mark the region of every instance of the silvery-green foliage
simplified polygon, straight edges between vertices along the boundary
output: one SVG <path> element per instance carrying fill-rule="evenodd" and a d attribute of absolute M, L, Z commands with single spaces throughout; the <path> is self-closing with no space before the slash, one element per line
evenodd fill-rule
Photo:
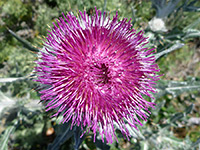
<path fill-rule="evenodd" d="M 23 7 L 22 3 L 17 0 L 17 5 L 10 5 L 14 1 L 7 1 L 3 0 L 0 4 L 5 3 L 4 8 L 0 10 L 4 15 L 0 21 L 0 28 L 2 32 L 7 31 L 3 24 L 7 23 L 6 26 L 11 27 L 16 24 L 16 22 L 25 16 L 31 16 L 34 21 L 34 29 L 41 34 L 46 34 L 46 24 L 49 23 L 62 12 L 81 9 L 82 10 L 86 9 L 87 10 L 94 5 L 98 7 L 111 12 L 117 9 L 125 17 L 130 16 L 131 12 L 128 11 L 131 10 L 134 17 L 133 22 L 135 23 L 141 20 L 138 16 L 138 11 L 140 4 L 133 6 L 130 3 L 130 7 L 120 6 L 123 3 L 112 3 L 115 1 L 106 1 L 107 3 L 103 0 L 94 2 L 95 1 L 79 1 L 67 0 L 63 1 L 59 0 L 48 0 L 56 2 L 56 7 L 49 7 L 46 3 L 42 4 L 38 1 L 36 1 L 36 5 L 33 6 L 34 10 L 32 11 L 28 11 L 29 7 Z M 155 129 L 147 123 L 138 130 L 133 129 L 128 126 L 127 127 L 133 138 L 129 141 L 133 147 L 132 149 L 139 149 L 143 150 L 154 149 L 165 150 L 169 149 L 176 150 L 195 150 L 199 148 L 200 139 L 198 139 L 194 142 L 187 136 L 183 139 L 176 138 L 169 129 L 171 127 L 177 127 L 181 125 L 188 126 L 188 121 L 189 115 L 195 108 L 192 100 L 191 104 L 183 111 L 166 114 L 171 117 L 165 119 L 165 125 L 157 123 L 154 125 Z M 34 103 L 27 104 L 28 101 L 34 101 L 29 97 L 16 103 L 12 100 L 6 104 L 16 104 L 16 109 L 9 110 L 11 113 L 11 120 L 5 130 L 0 137 L 0 150 L 8 149 L 10 137 L 15 133 L 16 137 L 20 137 L 22 133 L 26 132 L 28 135 L 32 135 L 33 128 L 37 128 L 33 131 L 41 132 L 41 128 L 44 124 L 50 122 L 41 114 L 43 114 L 41 105 Z M 157 33 L 148 29 L 143 29 L 151 35 L 149 44 L 157 46 L 158 53 L 156 55 L 158 61 L 163 55 L 165 60 L 167 58 L 167 54 L 182 47 L 183 45 L 187 45 L 187 41 L 200 37 L 200 33 L 199 29 L 200 19 L 197 19 L 183 29 L 178 30 L 173 26 L 169 28 L 166 23 L 167 33 Z M 156 96 L 156 100 L 161 99 L 159 102 L 155 101 L 157 105 L 155 110 L 151 110 L 152 114 L 150 117 L 159 116 L 168 101 L 165 97 L 167 95 L 171 95 L 178 98 L 183 93 L 189 93 L 198 92 L 200 89 L 200 83 L 198 78 L 192 78 L 185 81 L 174 81 L 162 80 L 158 82 L 156 86 L 157 90 Z M 197 0 L 152 0 L 152 4 L 156 11 L 156 16 L 160 18 L 166 18 L 173 13 L 176 14 L 181 11 L 198 12 L 200 7 L 195 4 L 199 1 Z M 70 126 L 66 124 L 59 125 L 57 120 L 55 129 L 56 135 L 55 139 L 49 146 L 49 148 L 61 148 L 63 143 L 70 139 L 70 140 L 74 142 L 71 146 L 73 148 L 83 147 L 87 144 L 84 139 L 85 138 L 79 139 L 78 137 L 82 132 L 78 129 L 69 130 Z M 11 69 L 9 70 L 12 76 L 5 76 L 8 78 L 0 78 L 1 90 L 8 85 L 4 83 L 9 81 L 9 84 L 18 83 L 14 87 L 15 89 L 19 89 L 19 83 L 24 81 L 27 82 L 26 74 L 19 73 L 20 68 L 15 70 Z M 11 65 L 16 64 L 15 69 L 20 66 L 13 56 L 4 57 L 10 49 L 12 55 L 20 49 L 24 49 L 20 45 L 13 48 L 11 44 L 3 44 L 7 39 L 0 34 L 1 47 L 4 52 L 1 56 L 1 61 L 3 62 L 12 61 Z M 13 32 L 10 33 L 19 41 L 14 43 L 15 47 L 20 42 L 27 48 L 32 51 L 37 51 L 32 45 Z M 97 138 L 95 144 L 97 149 L 111 149 L 117 145 L 108 145 Z M 21 143 L 25 149 L 30 149 L 31 145 L 30 143 Z M 20 129 L 18 122 L 21 122 L 20 126 L 27 125 L 32 127 L 30 128 Z M 17 32 L 20 27 L 18 25 L 17 28 L 11 28 L 13 31 Z M 5 17 L 9 15 L 10 19 L 5 20 Z M 25 93 L 30 91 L 26 88 L 24 88 Z M 150 17 L 147 22 L 154 17 L 149 15 Z M 121 135 L 119 135 L 119 140 L 123 139 Z M 36 127 L 32 125 L 38 124 L 40 125 Z M 88 137 L 93 141 L 92 136 Z M 17 119 L 12 116 L 16 116 L 17 113 Z M 33 12 L 33 16 L 29 15 Z M 144 14 L 140 14 L 139 15 L 144 16 Z M 34 19 L 34 13 L 36 14 Z M 23 104 L 26 107 L 22 107 Z M 7 109 L 3 110 L 6 112 Z"/>
<path fill-rule="evenodd" d="M 54 143 L 49 144 L 48 146 L 48 150 L 59 150 L 62 144 L 67 140 L 73 136 L 73 130 L 69 129 L 71 128 L 70 122 L 62 124 L 61 124 L 56 127 L 56 133 L 57 133 L 56 137 L 53 142 Z"/>
<path fill-rule="evenodd" d="M 199 1 L 197 0 L 188 1 L 190 0 L 184 0 L 183 4 L 178 8 L 178 10 L 181 9 L 185 10 L 183 11 L 187 11 L 192 12 L 190 11 L 199 12 L 200 11 L 200 7 L 194 5 Z"/>
<path fill-rule="evenodd" d="M 13 34 L 11 35 L 16 38 L 19 42 L 23 44 L 23 46 L 27 48 L 29 50 L 33 52 L 39 52 L 39 50 L 31 45 L 30 43 L 19 36 L 12 31 L 12 30 L 9 29 L 7 30 L 11 33 L 9 34 Z"/>
<path fill-rule="evenodd" d="M 8 127 L 7 128 L 1 135 L 0 138 L 0 150 L 8 150 L 8 143 L 10 135 L 15 131 L 16 127 L 16 122 L 15 124 Z"/>
<path fill-rule="evenodd" d="M 182 3 L 180 4 L 181 1 L 182 0 L 168 0 L 170 1 L 164 0 L 150 0 L 152 1 L 152 5 L 155 9 L 156 7 L 156 16 L 159 18 L 164 18 L 168 16 L 169 15 L 174 12 L 178 12 L 181 9 L 183 9 L 183 11 L 200 11 L 200 7 L 194 6 L 195 4 L 198 0 L 188 1 L 190 0 L 184 0 L 183 5 Z M 178 4 L 179 4 L 181 5 L 179 7 Z"/>
<path fill-rule="evenodd" d="M 158 18 L 162 18 L 166 17 L 173 12 L 174 12 L 177 6 L 177 4 L 181 1 L 179 0 L 171 0 L 167 2 L 166 0 L 152 0 L 152 5 L 155 9 L 156 7 L 156 15 Z"/>
<path fill-rule="evenodd" d="M 140 150 L 148 150 L 153 149 L 157 150 L 159 149 L 166 150 L 164 149 L 177 150 L 195 150 L 195 145 L 196 147 L 197 143 L 192 143 L 192 141 L 187 137 L 183 140 L 179 139 L 174 136 L 172 132 L 169 132 L 169 128 L 177 125 L 174 123 L 183 120 L 187 117 L 187 115 L 191 113 L 193 109 L 194 105 L 193 104 L 191 105 L 185 109 L 185 111 L 180 113 L 174 114 L 171 118 L 167 120 L 167 123 L 163 126 L 155 125 L 157 126 L 157 130 L 151 130 L 153 129 L 146 126 L 140 128 L 140 133 L 143 137 L 142 139 L 138 137 L 133 137 L 138 140 L 137 141 L 137 142 L 140 146 Z"/>
<path fill-rule="evenodd" d="M 156 97 L 158 98 L 167 94 L 171 94 L 172 96 L 176 97 L 182 93 L 185 92 L 196 91 L 200 90 L 200 82 L 198 81 L 194 78 L 193 78 L 186 81 L 166 81 L 162 80 L 158 82 L 157 83 L 156 87 L 158 92 L 156 93 Z"/>

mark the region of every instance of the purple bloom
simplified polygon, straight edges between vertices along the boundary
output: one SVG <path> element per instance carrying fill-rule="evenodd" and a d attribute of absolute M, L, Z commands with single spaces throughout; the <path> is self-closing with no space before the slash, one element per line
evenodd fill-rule
<path fill-rule="evenodd" d="M 142 96 L 145 95 L 151 98 L 154 97 L 150 94 L 156 90 L 152 87 L 159 78 L 156 74 L 159 70 L 157 64 L 155 64 L 155 58 L 152 54 L 154 50 L 144 47 L 148 42 L 144 36 L 142 31 L 138 32 L 134 29 L 131 29 L 131 23 L 126 18 L 118 22 L 118 14 L 111 19 L 106 13 L 102 14 L 100 10 L 96 10 L 96 14 L 92 16 L 88 16 L 85 11 L 79 13 L 78 19 L 71 13 L 65 15 L 57 21 L 57 25 L 53 24 L 54 25 L 46 38 L 44 49 L 40 54 L 36 69 L 38 78 L 37 81 L 44 85 L 48 85 L 48 88 L 41 90 L 41 101 L 45 103 L 47 111 L 52 110 L 57 110 L 53 116 L 63 115 L 63 123 L 67 122 L 71 120 L 72 126 L 77 125 L 82 127 L 86 132 L 93 131 L 95 137 L 97 132 L 99 132 L 104 142 L 104 137 L 110 143 L 117 139 L 115 132 L 115 126 L 116 124 L 124 135 L 129 138 L 130 134 L 126 126 L 128 124 L 135 129 L 137 124 L 142 125 L 139 119 L 140 118 L 146 121 L 149 113 L 148 108 L 150 107 L 154 108 L 154 103 L 146 101 Z"/>

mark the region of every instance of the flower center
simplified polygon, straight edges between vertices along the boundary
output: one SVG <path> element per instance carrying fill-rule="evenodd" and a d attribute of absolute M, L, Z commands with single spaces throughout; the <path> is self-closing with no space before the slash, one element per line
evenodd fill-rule
<path fill-rule="evenodd" d="M 110 78 L 110 74 L 109 67 L 108 68 L 107 64 L 100 62 L 89 62 L 91 63 L 87 63 L 87 66 L 85 70 L 83 71 L 85 72 L 84 75 L 84 79 L 87 83 L 91 84 L 95 84 L 96 86 L 100 86 L 100 87 L 104 85 L 109 83 Z"/>
<path fill-rule="evenodd" d="M 99 84 L 103 84 L 101 83 L 106 84 L 108 83 L 110 78 L 109 75 L 109 71 L 107 66 L 103 63 L 104 64 L 100 64 L 100 66 L 96 65 L 94 65 L 95 69 L 93 70 L 96 70 L 97 83 Z"/>

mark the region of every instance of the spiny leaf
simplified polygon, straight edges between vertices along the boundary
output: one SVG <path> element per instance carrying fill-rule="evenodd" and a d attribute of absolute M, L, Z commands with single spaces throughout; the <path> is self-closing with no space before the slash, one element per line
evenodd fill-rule
<path fill-rule="evenodd" d="M 20 77 L 16 78 L 0 78 L 0 83 L 2 83 L 13 82 L 23 80 L 27 78 L 25 77 Z"/>
<path fill-rule="evenodd" d="M 176 10 L 176 8 L 177 4 L 181 1 L 179 0 L 171 0 L 167 2 L 166 0 L 151 0 L 152 2 L 153 7 L 156 8 L 156 15 L 158 18 L 162 18 L 166 17 L 170 14 Z"/>
<path fill-rule="evenodd" d="M 39 50 L 31 45 L 29 42 L 23 39 L 12 31 L 13 30 L 8 29 L 8 30 L 12 35 L 13 36 L 20 42 L 24 45 L 24 47 L 31 51 L 35 53 L 39 52 Z"/>
<path fill-rule="evenodd" d="M 7 128 L 2 136 L 1 140 L 0 141 L 0 150 L 8 150 L 8 144 L 7 146 L 8 142 L 8 141 L 10 134 L 14 131 L 14 127 L 13 126 L 8 128 Z"/>
<path fill-rule="evenodd" d="M 16 128 L 16 126 L 18 122 L 17 120 L 13 121 L 15 122 L 13 126 L 7 127 L 7 128 L 1 136 L 0 141 L 0 150 L 8 150 L 8 144 L 9 136 L 13 133 Z"/>
<path fill-rule="evenodd" d="M 171 94 L 175 97 L 179 95 L 184 92 L 194 91 L 195 90 L 199 90 L 200 88 L 200 82 L 195 80 L 185 81 L 169 81 L 161 80 L 157 82 L 156 88 L 158 92 L 154 95 L 158 98 L 166 94 Z"/>
<path fill-rule="evenodd" d="M 183 38 L 183 39 L 190 38 L 200 37 L 200 31 L 198 30 L 193 30 L 195 29 L 191 30 L 187 30 L 186 33 L 186 34 Z"/>
<path fill-rule="evenodd" d="M 184 117 L 184 114 L 182 113 L 176 113 L 175 115 L 170 118 L 170 122 L 172 122 L 172 123 L 178 120 L 179 120 Z"/>
<path fill-rule="evenodd" d="M 156 59 L 156 60 L 160 58 L 160 57 L 173 51 L 183 47 L 185 45 L 182 43 L 179 43 L 175 44 L 171 47 L 170 48 L 163 51 L 159 53 L 158 53 L 155 55 Z"/>
<path fill-rule="evenodd" d="M 23 77 L 16 77 L 4 78 L 0 78 L 0 83 L 6 83 L 11 82 L 20 81 L 33 78 L 35 77 L 35 75 L 32 71 L 31 73 Z"/>
<path fill-rule="evenodd" d="M 85 136 L 80 137 L 82 134 L 81 128 L 76 126 L 74 129 L 74 138 L 75 142 L 74 149 L 77 150 L 79 149 L 79 147 L 85 138 Z"/>
<path fill-rule="evenodd" d="M 133 127 L 132 127 L 128 124 L 126 124 L 126 127 L 132 137 L 135 138 L 144 140 L 145 138 L 141 133 L 141 132 Z"/>
<path fill-rule="evenodd" d="M 193 5 L 199 0 L 195 0 L 193 1 L 188 4 L 183 6 L 184 11 L 190 11 L 199 12 L 200 11 L 200 7 L 197 7 Z"/>
<path fill-rule="evenodd" d="M 186 108 L 184 112 L 177 113 L 169 119 L 171 120 L 169 121 L 174 122 L 181 119 L 182 118 L 187 114 L 191 113 L 192 109 L 193 111 L 194 104 L 192 104 Z"/>
<path fill-rule="evenodd" d="M 190 106 L 185 109 L 185 113 L 187 114 L 191 113 L 194 108 L 194 104 L 191 104 Z"/>
<path fill-rule="evenodd" d="M 104 4 L 102 12 L 104 12 L 102 13 L 106 12 L 107 0 L 104 0 Z"/>
<path fill-rule="evenodd" d="M 191 145 L 191 147 L 196 147 L 199 143 L 200 145 L 200 138 L 198 138 L 196 142 Z"/>
<path fill-rule="evenodd" d="M 100 140 L 96 138 L 95 140 L 95 144 L 97 148 L 97 150 L 99 149 L 100 150 L 109 150 L 110 148 L 111 147 L 104 142 L 103 144 L 102 140 Z"/>
<path fill-rule="evenodd" d="M 48 146 L 48 150 L 59 150 L 61 145 L 70 138 L 71 138 L 73 134 L 73 130 L 70 129 L 71 126 L 69 122 L 67 123 L 65 123 L 58 126 L 58 131 L 56 131 L 57 133 L 57 135 L 53 142 L 54 143 L 49 144 Z"/>

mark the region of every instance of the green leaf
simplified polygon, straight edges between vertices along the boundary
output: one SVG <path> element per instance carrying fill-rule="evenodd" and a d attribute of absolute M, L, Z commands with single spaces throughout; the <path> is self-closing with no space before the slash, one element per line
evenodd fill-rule
<path fill-rule="evenodd" d="M 0 83 L 5 83 L 18 81 L 27 79 L 27 77 L 18 77 L 16 78 L 0 78 Z"/>
<path fill-rule="evenodd" d="M 74 149 L 77 150 L 79 149 L 79 147 L 85 138 L 85 134 L 84 136 L 80 138 L 80 137 L 82 134 L 82 132 L 81 127 L 77 127 L 77 125 L 74 129 L 74 138 L 75 142 Z"/>
<path fill-rule="evenodd" d="M 177 9 L 176 6 L 177 8 L 177 4 L 181 1 L 179 0 L 168 0 L 170 1 L 162 0 L 150 0 L 152 1 L 152 5 L 155 9 L 156 7 L 156 16 L 159 18 L 164 18 L 166 17 Z"/>
<path fill-rule="evenodd" d="M 132 127 L 128 124 L 126 124 L 126 127 L 130 134 L 133 138 L 140 139 L 144 140 L 145 138 L 141 133 L 141 132 L 133 127 Z"/>
<path fill-rule="evenodd" d="M 13 126 L 9 126 L 4 132 L 1 136 L 0 141 L 0 150 L 8 150 L 8 144 L 9 136 L 13 133 L 16 128 L 16 125 L 18 121 L 15 120 L 15 122 Z"/>
<path fill-rule="evenodd" d="M 31 45 L 29 42 L 23 39 L 12 31 L 13 30 L 8 29 L 9 32 L 20 42 L 24 45 L 24 47 L 31 51 L 35 53 L 35 52 L 39 52 L 39 50 Z"/>
<path fill-rule="evenodd" d="M 167 49 L 162 51 L 162 52 L 156 54 L 155 56 L 156 60 L 160 58 L 160 57 L 173 51 L 179 49 L 183 47 L 185 45 L 182 43 L 179 43 L 175 44 L 171 47 Z"/>
<path fill-rule="evenodd" d="M 152 109 L 152 111 L 151 111 L 154 116 L 157 116 L 159 113 L 161 108 L 165 105 L 166 101 L 167 100 L 163 100 L 159 103 L 157 103 L 156 108 L 157 109 Z"/>
<path fill-rule="evenodd" d="M 161 80 L 159 81 L 158 81 L 156 86 L 154 87 L 157 89 L 157 93 L 155 95 L 156 98 L 158 98 L 165 95 L 166 94 L 171 94 L 175 97 L 179 95 L 184 92 L 195 91 L 200 89 L 200 82 L 195 80 L 183 81 L 171 81 Z"/>
<path fill-rule="evenodd" d="M 104 0 L 104 4 L 103 8 L 102 13 L 106 12 L 107 0 Z"/>
<path fill-rule="evenodd" d="M 9 83 L 17 81 L 21 81 L 30 79 L 35 77 L 35 75 L 32 71 L 31 73 L 25 76 L 21 77 L 16 77 L 4 78 L 0 78 L 0 83 Z"/>
<path fill-rule="evenodd" d="M 200 22 L 200 18 L 198 19 L 190 24 L 191 25 L 186 26 L 183 30 L 183 31 L 187 32 L 188 30 L 193 29 L 199 26 Z"/>
<path fill-rule="evenodd" d="M 170 122 L 174 122 L 181 119 L 187 114 L 191 113 L 192 109 L 193 111 L 194 105 L 195 104 L 191 104 L 191 105 L 187 107 L 183 113 L 182 112 L 178 113 L 177 113 L 173 116 L 170 118 Z M 185 112 L 185 113 L 184 114 L 184 112 Z"/>
<path fill-rule="evenodd" d="M 185 36 L 183 37 L 184 39 L 189 38 L 193 38 L 200 37 L 200 31 L 198 30 L 196 30 L 192 29 L 194 30 L 189 30 L 187 31 Z"/>
<path fill-rule="evenodd" d="M 191 147 L 196 147 L 199 143 L 200 145 L 200 138 L 198 138 L 197 141 L 192 144 Z"/>
<path fill-rule="evenodd" d="M 72 132 L 74 131 L 70 129 L 71 127 L 71 123 L 69 122 L 67 123 L 63 123 L 65 124 L 58 125 L 57 129 L 58 129 L 56 132 L 57 135 L 53 142 L 54 143 L 49 144 L 48 146 L 48 150 L 59 150 L 61 145 L 70 138 L 71 138 L 74 132 Z"/>
<path fill-rule="evenodd" d="M 175 115 L 170 118 L 170 122 L 172 122 L 172 123 L 178 120 L 179 120 L 184 117 L 184 114 L 182 113 L 176 113 Z"/>
<path fill-rule="evenodd" d="M 190 106 L 185 109 L 185 113 L 188 114 L 190 114 L 192 111 L 194 107 L 194 104 L 191 104 Z"/>
<path fill-rule="evenodd" d="M 110 148 L 110 146 L 106 144 L 106 142 L 103 143 L 101 139 L 97 139 L 97 137 L 95 140 L 95 144 L 97 148 L 97 150 L 109 150 Z"/>

